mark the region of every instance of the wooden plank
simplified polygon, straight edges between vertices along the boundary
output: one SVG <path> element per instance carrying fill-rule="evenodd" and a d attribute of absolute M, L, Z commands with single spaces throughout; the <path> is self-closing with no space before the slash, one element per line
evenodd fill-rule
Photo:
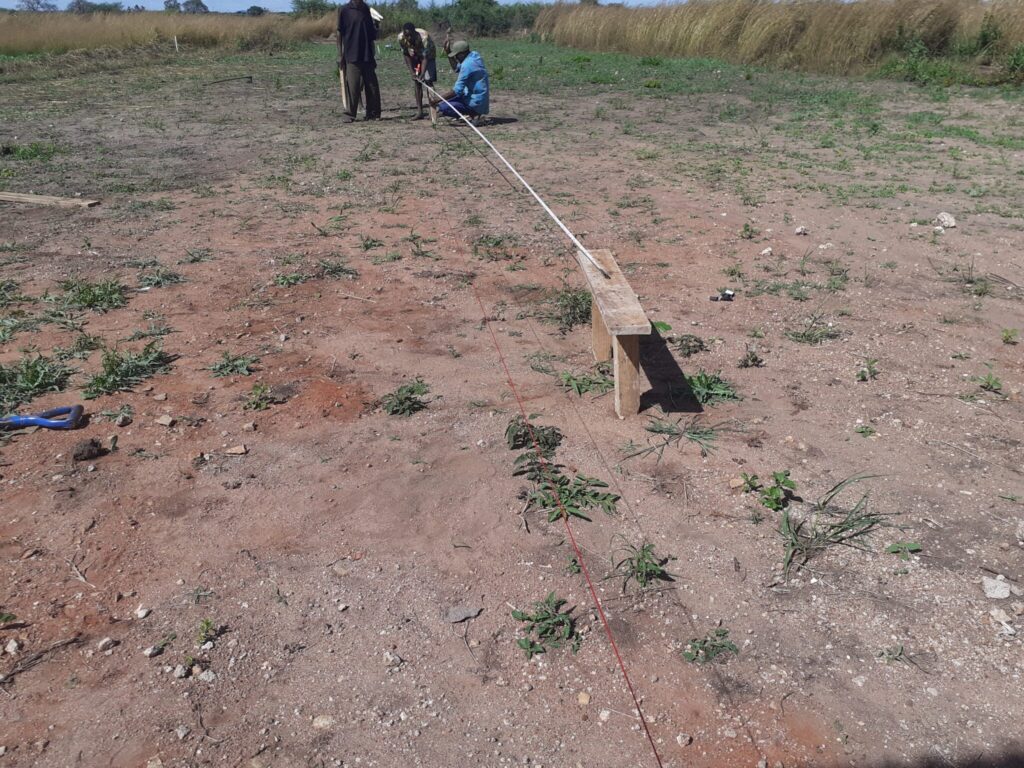
<path fill-rule="evenodd" d="M 612 356 L 612 339 L 605 325 L 596 301 L 591 301 L 592 317 L 592 343 L 594 356 L 596 362 L 604 362 L 610 360 Z"/>
<path fill-rule="evenodd" d="M 613 348 L 615 392 L 615 410 L 620 419 L 639 413 L 640 407 L 639 335 L 618 335 L 613 337 Z"/>
<path fill-rule="evenodd" d="M 649 335 L 651 331 L 651 325 L 638 299 L 609 250 L 602 249 L 589 251 L 610 276 L 606 278 L 582 253 L 577 252 L 576 258 L 588 281 L 594 300 L 597 304 L 607 330 L 612 336 Z"/>
<path fill-rule="evenodd" d="M 0 201 L 69 208 L 84 207 L 92 207 L 99 204 L 100 200 L 95 200 L 80 198 L 73 198 L 5 192 L 0 192 Z"/>

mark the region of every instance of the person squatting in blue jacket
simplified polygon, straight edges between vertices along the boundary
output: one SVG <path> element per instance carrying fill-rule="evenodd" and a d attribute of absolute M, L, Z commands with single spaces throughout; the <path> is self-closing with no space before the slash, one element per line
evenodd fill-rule
<path fill-rule="evenodd" d="M 451 91 L 443 95 L 444 102 L 437 99 L 432 100 L 432 104 L 437 107 L 439 114 L 447 117 L 458 118 L 457 111 L 470 118 L 475 118 L 489 113 L 489 77 L 482 58 L 479 53 L 472 51 L 467 41 L 459 40 L 451 44 L 450 57 L 454 60 L 458 78 Z"/>

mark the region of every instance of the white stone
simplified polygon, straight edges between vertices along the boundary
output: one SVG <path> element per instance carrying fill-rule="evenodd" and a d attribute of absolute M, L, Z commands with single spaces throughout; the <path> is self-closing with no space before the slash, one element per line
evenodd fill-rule
<path fill-rule="evenodd" d="M 151 609 L 145 607 L 141 605 L 135 610 L 135 615 L 137 619 L 144 619 L 151 613 Z"/>
<path fill-rule="evenodd" d="M 118 644 L 115 640 L 109 637 L 105 637 L 99 641 L 97 645 L 97 650 L 100 652 L 105 652 L 110 650 Z"/>
<path fill-rule="evenodd" d="M 986 576 L 982 578 L 982 586 L 986 597 L 992 599 L 1004 599 L 1010 597 L 1010 584 L 1003 578 L 991 578 Z"/>
<path fill-rule="evenodd" d="M 19 650 L 20 650 L 20 646 L 17 640 L 12 639 L 5 645 L 5 652 L 10 655 L 16 655 Z"/>
<path fill-rule="evenodd" d="M 315 716 L 312 722 L 313 729 L 322 730 L 330 728 L 336 723 L 333 717 L 326 715 Z"/>
<path fill-rule="evenodd" d="M 207 683 L 211 683 L 215 681 L 216 675 L 213 671 L 208 669 L 202 672 L 197 677 L 202 681 Z"/>
<path fill-rule="evenodd" d="M 947 229 L 956 228 L 957 223 L 953 215 L 947 212 L 940 212 L 936 217 L 934 221 L 936 225 Z"/>

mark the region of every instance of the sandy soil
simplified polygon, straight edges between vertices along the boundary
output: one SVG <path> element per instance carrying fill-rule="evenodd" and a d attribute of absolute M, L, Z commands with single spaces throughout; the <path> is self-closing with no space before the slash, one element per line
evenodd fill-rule
<path fill-rule="evenodd" d="M 344 127 L 321 52 L 265 60 L 247 57 L 100 71 L 65 80 L 7 79 L 2 143 L 52 140 L 64 150 L 46 164 L 17 164 L 9 190 L 103 197 L 98 208 L 72 210 L 2 205 L 0 275 L 37 298 L 63 280 L 117 277 L 130 286 L 152 258 L 183 275 L 184 283 L 134 293 L 126 308 L 82 318 L 111 345 L 162 316 L 174 368 L 129 391 L 88 401 L 89 423 L 79 431 L 18 434 L 0 448 L 0 608 L 16 617 L 0 633 L 17 648 L 0 661 L 0 766 L 655 766 L 583 578 L 572 572 L 565 526 L 523 509 L 530 484 L 516 476 L 503 432 L 518 408 L 498 351 L 529 414 L 566 434 L 557 460 L 620 494 L 617 515 L 571 521 L 665 766 L 1024 765 L 1020 736 L 1024 565 L 1022 354 L 1000 334 L 1024 326 L 1020 148 L 916 135 L 873 151 L 850 116 L 845 130 L 792 122 L 803 101 L 759 113 L 740 71 L 722 71 L 716 93 L 626 98 L 613 88 L 562 87 L 549 93 L 497 92 L 489 133 L 591 246 L 612 248 L 652 318 L 707 340 L 709 350 L 687 358 L 663 340 L 644 347 L 651 388 L 639 417 L 617 420 L 609 396 L 574 396 L 551 373 L 590 370 L 589 327 L 564 333 L 542 319 L 551 290 L 583 284 L 563 242 L 531 202 L 476 152 L 465 129 L 413 121 L 397 60 L 384 58 L 386 120 Z M 808 503 L 854 473 L 872 474 L 838 499 L 848 509 L 865 493 L 890 526 L 784 573 L 779 517 L 735 485 L 742 471 L 766 477 L 787 469 Z M 582 645 L 524 659 L 510 607 L 526 608 L 553 590 L 573 606 Z M 647 541 L 666 557 L 675 580 L 640 593 L 611 574 L 615 549 Z M 959 93 L 941 107 L 990 132 L 1011 132 L 1020 103 Z M 623 457 L 658 440 L 644 428 L 653 416 L 717 428 L 709 456 L 685 440 L 651 456 Z M 699 369 L 721 372 L 743 399 L 711 407 L 670 392 Z M 848 86 L 880 95 L 882 125 L 933 107 L 913 88 L 878 83 Z M 386 416 L 378 399 L 416 375 L 430 384 L 429 407 L 409 417 Z M 0 363 L 72 342 L 74 333 L 49 324 L 0 346 Z M 700 666 L 682 659 L 686 643 L 724 626 L 740 652 Z M 37 398 L 26 410 L 77 402 L 102 353 L 93 351 L 66 392 Z M 842 334 L 820 345 L 798 344 L 785 336 L 818 312 Z M 314 275 L 321 258 L 355 268 L 359 276 L 279 285 L 278 275 Z M 260 357 L 252 376 L 214 377 L 209 369 L 226 352 Z M 71 459 L 76 443 L 117 435 L 117 450 L 88 462 Z M 269 385 L 285 400 L 262 412 L 242 409 L 255 381 Z M 977 208 L 968 189 L 1001 190 L 1001 214 Z M 981 579 L 1001 577 L 1013 589 L 1006 598 L 987 599 Z M 129 404 L 133 422 L 120 428 L 99 415 Z M 921 545 L 906 561 L 884 550 L 898 540 Z M 997 394 L 978 389 L 988 365 L 1002 384 Z M 936 234 L 930 221 L 945 210 L 958 225 Z M 465 623 L 447 621 L 455 606 L 481 611 Z M 736 367 L 749 347 L 764 359 L 763 367 Z M 731 304 L 708 300 L 726 285 L 740 290 Z M 856 380 L 866 360 L 877 360 L 878 378 Z M 201 83 L 255 71 L 255 82 Z M 903 184 L 909 189 L 858 197 L 858 191 Z M 937 187 L 957 162 L 964 181 Z M 210 260 L 182 264 L 195 249 L 210 249 Z M 758 290 L 758 280 L 807 285 Z M 213 645 L 196 642 L 206 619 Z"/>

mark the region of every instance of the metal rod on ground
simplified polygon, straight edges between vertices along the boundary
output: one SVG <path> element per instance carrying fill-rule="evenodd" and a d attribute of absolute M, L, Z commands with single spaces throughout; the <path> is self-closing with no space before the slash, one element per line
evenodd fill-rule
<path fill-rule="evenodd" d="M 551 209 L 533 188 L 480 130 L 464 115 L 453 105 L 425 82 L 420 80 L 421 84 L 454 112 L 477 134 L 517 178 L 576 247 L 594 266 L 606 279 L 610 278 L 609 274 Z"/>

